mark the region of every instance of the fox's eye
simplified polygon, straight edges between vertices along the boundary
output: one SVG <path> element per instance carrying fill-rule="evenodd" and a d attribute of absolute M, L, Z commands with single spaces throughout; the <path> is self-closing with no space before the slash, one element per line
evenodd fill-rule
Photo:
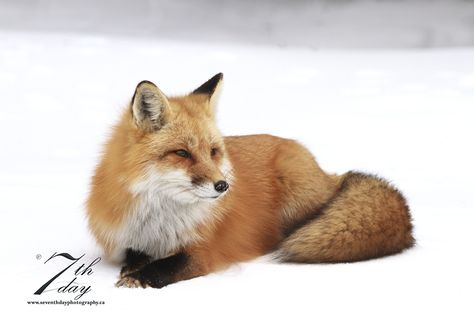
<path fill-rule="evenodd" d="M 181 157 L 186 158 L 190 158 L 191 156 L 191 155 L 188 151 L 184 150 L 179 150 L 175 151 L 175 154 Z"/>
<path fill-rule="evenodd" d="M 215 156 L 217 154 L 218 150 L 216 148 L 212 148 L 210 154 L 212 155 L 210 156 Z"/>

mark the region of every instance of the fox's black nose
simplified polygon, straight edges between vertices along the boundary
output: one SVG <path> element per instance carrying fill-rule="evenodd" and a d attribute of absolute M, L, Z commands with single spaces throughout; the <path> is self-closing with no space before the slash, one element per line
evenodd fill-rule
<path fill-rule="evenodd" d="M 229 187 L 228 183 L 226 181 L 220 180 L 214 184 L 214 187 L 217 192 L 222 193 L 226 191 Z"/>

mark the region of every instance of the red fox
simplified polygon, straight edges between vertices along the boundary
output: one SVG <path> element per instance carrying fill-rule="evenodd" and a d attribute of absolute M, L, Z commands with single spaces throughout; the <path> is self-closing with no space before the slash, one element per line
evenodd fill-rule
<path fill-rule="evenodd" d="M 409 209 L 403 195 L 386 181 L 375 176 L 354 172 L 338 175 L 327 174 L 318 165 L 311 153 L 296 141 L 268 135 L 256 135 L 223 137 L 215 124 L 215 109 L 223 77 L 220 72 L 188 95 L 168 98 L 155 84 L 145 80 L 138 84 L 130 104 L 124 112 L 105 147 L 102 158 L 93 177 L 87 207 L 89 227 L 109 259 L 124 263 L 116 286 L 159 288 L 180 281 L 204 275 L 225 268 L 231 264 L 271 253 L 282 262 L 316 263 L 354 262 L 396 253 L 414 245 Z"/>

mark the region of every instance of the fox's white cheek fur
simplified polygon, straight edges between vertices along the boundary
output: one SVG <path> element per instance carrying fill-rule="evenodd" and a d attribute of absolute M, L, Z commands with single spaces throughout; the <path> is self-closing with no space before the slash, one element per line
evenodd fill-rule
<path fill-rule="evenodd" d="M 114 235 L 115 241 L 120 247 L 114 255 L 120 256 L 127 247 L 142 251 L 155 258 L 163 258 L 172 254 L 183 246 L 199 240 L 199 235 L 196 230 L 197 226 L 213 218 L 209 203 L 200 201 L 194 194 L 190 192 L 193 188 L 189 177 L 182 171 L 159 172 L 155 167 L 149 167 L 141 178 L 130 186 L 129 191 L 134 195 L 135 200 L 126 222 Z"/>

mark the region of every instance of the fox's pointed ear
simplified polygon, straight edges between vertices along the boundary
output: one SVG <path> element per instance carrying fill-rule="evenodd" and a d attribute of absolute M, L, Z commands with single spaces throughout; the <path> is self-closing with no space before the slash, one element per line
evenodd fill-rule
<path fill-rule="evenodd" d="M 192 94 L 203 94 L 208 96 L 210 105 L 211 106 L 211 110 L 214 111 L 217 101 L 219 97 L 222 86 L 223 80 L 223 75 L 222 73 L 218 73 L 199 87 L 192 92 Z"/>
<path fill-rule="evenodd" d="M 167 115 L 169 114 L 169 105 L 167 97 L 163 94 L 155 84 L 149 81 L 142 81 L 137 86 L 132 101 L 132 114 L 137 127 L 141 128 L 147 131 L 155 131 L 161 128 L 166 122 Z"/>

